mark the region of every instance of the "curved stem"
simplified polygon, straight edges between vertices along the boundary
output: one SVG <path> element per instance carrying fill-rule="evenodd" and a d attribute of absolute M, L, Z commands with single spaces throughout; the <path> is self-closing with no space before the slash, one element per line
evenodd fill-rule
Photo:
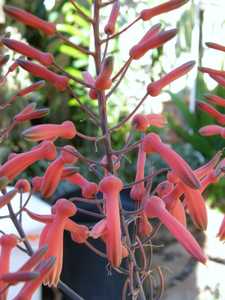
<path fill-rule="evenodd" d="M 107 115 L 106 100 L 105 93 L 100 91 L 97 94 L 98 98 L 98 102 L 100 119 L 100 127 L 101 125 L 102 132 L 105 137 L 104 141 L 105 151 L 107 159 L 107 168 L 110 173 L 113 173 L 112 151 L 111 144 L 111 138 L 110 133 L 108 128 Z M 100 17 L 99 13 L 100 7 L 100 2 L 101 1 L 98 0 L 94 1 L 94 25 L 93 23 L 94 30 L 95 52 L 95 61 L 96 75 L 98 75 L 100 71 L 101 63 L 101 45 L 99 35 L 100 35 L 99 31 Z"/>
<path fill-rule="evenodd" d="M 126 65 L 122 72 L 121 77 L 119 79 L 109 92 L 106 96 L 106 98 L 109 98 L 115 91 L 122 81 L 130 65 L 131 61 L 131 59 Z"/>
<path fill-rule="evenodd" d="M 145 95 L 140 101 L 133 111 L 126 117 L 120 122 L 115 126 L 110 129 L 110 133 L 111 132 L 119 128 L 127 122 L 136 112 L 146 99 L 148 97 L 148 93 L 145 94 Z"/>
<path fill-rule="evenodd" d="M 68 90 L 71 96 L 72 97 L 77 101 L 80 106 L 81 109 L 88 114 L 91 119 L 95 124 L 97 126 L 99 126 L 99 123 L 97 115 L 90 110 L 87 106 L 82 104 L 78 97 L 71 88 L 72 87 L 68 87 Z"/>
<path fill-rule="evenodd" d="M 77 77 L 74 76 L 65 71 L 64 69 L 54 62 L 53 65 L 56 68 L 63 73 L 68 77 L 74 81 L 80 84 L 89 88 L 93 87 L 92 86 L 86 83 L 82 80 Z"/>
<path fill-rule="evenodd" d="M 93 20 L 80 9 L 74 0 L 69 0 L 74 7 L 77 11 L 80 16 L 85 20 L 88 22 L 93 24 Z"/>
<path fill-rule="evenodd" d="M 137 22 L 141 19 L 139 15 L 138 17 L 123 29 L 122 30 L 118 32 L 113 35 L 110 36 L 105 39 L 102 40 L 101 43 L 104 43 L 114 38 L 115 38 L 126 31 L 131 27 Z"/>
<path fill-rule="evenodd" d="M 57 36 L 67 44 L 73 48 L 87 55 L 91 55 L 92 56 L 94 55 L 93 52 L 90 51 L 78 45 L 77 45 L 69 40 L 69 39 L 64 36 L 59 32 L 57 32 Z"/>

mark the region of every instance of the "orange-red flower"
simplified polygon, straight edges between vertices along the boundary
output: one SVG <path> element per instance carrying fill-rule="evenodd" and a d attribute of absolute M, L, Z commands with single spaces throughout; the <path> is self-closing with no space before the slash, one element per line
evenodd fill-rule
<path fill-rule="evenodd" d="M 4 177 L 3 176 L 7 178 L 11 181 L 31 165 L 35 163 L 36 161 L 41 160 L 52 160 L 54 159 L 56 155 L 56 151 L 55 147 L 53 143 L 49 141 L 44 141 L 39 145 L 35 147 L 34 147 L 29 151 L 24 153 L 18 154 L 17 154 L 12 158 L 5 162 L 0 168 L 0 177 Z"/>
<path fill-rule="evenodd" d="M 65 91 L 67 88 L 69 84 L 69 78 L 66 76 L 57 74 L 51 71 L 45 67 L 32 62 L 21 59 L 17 59 L 16 61 L 18 65 L 27 71 L 34 76 L 41 78 L 51 83 L 54 87 L 60 91 Z"/>
<path fill-rule="evenodd" d="M 74 163 L 77 159 L 73 154 L 73 150 L 75 149 L 71 146 L 64 146 L 61 150 L 61 155 L 54 161 L 49 165 L 42 179 L 40 190 L 42 194 L 43 197 L 48 198 L 52 196 L 58 186 L 62 176 L 64 165 L 67 164 Z"/>
<path fill-rule="evenodd" d="M 48 114 L 49 110 L 48 108 L 36 109 L 36 104 L 34 103 L 30 103 L 32 104 L 27 105 L 21 112 L 16 115 L 15 114 L 14 121 L 17 123 L 28 121 L 35 119 L 43 118 L 44 117 Z"/>
<path fill-rule="evenodd" d="M 213 104 L 215 104 L 222 107 L 225 107 L 225 99 L 221 97 L 220 96 L 207 94 L 208 95 L 204 95 L 204 96 L 207 100 Z"/>
<path fill-rule="evenodd" d="M 163 88 L 171 83 L 177 79 L 185 75 L 186 74 L 194 67 L 195 63 L 194 61 L 190 61 L 186 63 L 177 68 L 165 75 L 160 79 L 156 81 L 151 83 L 148 85 L 147 90 L 148 94 L 154 97 L 154 96 L 158 96 Z"/>
<path fill-rule="evenodd" d="M 140 16 L 143 21 L 145 21 L 149 20 L 155 16 L 171 11 L 180 7 L 187 3 L 190 0 L 171 0 L 164 3 L 149 9 L 145 9 L 141 11 Z"/>
<path fill-rule="evenodd" d="M 149 133 L 151 134 L 146 135 L 144 139 L 143 140 L 143 148 L 146 153 L 149 153 L 154 152 L 159 154 L 162 158 L 171 168 L 182 181 L 190 187 L 195 189 L 200 187 L 200 183 L 198 179 L 196 177 L 193 171 L 187 163 L 173 150 L 168 146 L 163 143 L 158 135 L 154 133 Z"/>
<path fill-rule="evenodd" d="M 221 51 L 225 52 L 225 46 L 215 43 L 209 42 L 207 42 L 206 45 L 210 48 L 211 48 Z"/>
<path fill-rule="evenodd" d="M 0 276 L 2 276 L 4 274 L 9 272 L 10 262 L 10 258 L 12 250 L 16 247 L 18 241 L 17 237 L 13 234 L 6 234 L 8 235 L 3 235 L 0 239 L 1 250 L 0 259 Z M 7 298 L 7 290 L 5 290 L 0 296 L 2 300 L 6 300 Z M 1 288 L 5 287 L 5 283 L 1 280 L 0 281 L 0 289 L 3 289 Z"/>
<path fill-rule="evenodd" d="M 203 136 L 210 136 L 219 135 L 223 138 L 225 138 L 225 128 L 217 125 L 208 125 L 203 127 L 202 126 L 199 130 L 199 133 Z"/>
<path fill-rule="evenodd" d="M 23 23 L 24 24 L 34 28 L 38 29 L 47 35 L 51 36 L 55 34 L 56 32 L 56 25 L 52 23 L 45 21 L 30 13 L 17 7 L 9 5 L 4 5 L 3 8 L 4 12 L 11 17 Z"/>
<path fill-rule="evenodd" d="M 123 187 L 122 181 L 118 178 L 112 175 L 110 175 L 105 177 L 100 181 L 99 185 L 99 189 L 103 194 L 104 201 L 105 205 L 105 209 L 106 219 L 101 221 L 100 231 L 100 235 L 105 235 L 106 251 L 108 259 L 112 266 L 117 267 L 121 264 L 122 259 L 123 255 L 123 247 L 121 239 L 121 235 L 120 212 L 119 206 L 120 202 L 119 194 Z M 95 231 L 96 227 L 92 230 L 92 234 Z"/>
<path fill-rule="evenodd" d="M 110 56 L 103 61 L 102 66 L 100 72 L 95 81 L 95 88 L 98 90 L 105 90 L 110 88 L 112 84 L 112 81 L 110 77 L 111 77 L 113 69 L 113 58 L 114 57 Z"/>
<path fill-rule="evenodd" d="M 138 156 L 136 168 L 136 174 L 135 181 L 138 181 L 143 180 L 144 176 L 144 171 L 146 158 L 146 154 L 143 150 L 143 146 L 144 145 L 140 144 L 138 152 Z M 137 201 L 141 201 L 143 198 L 145 194 L 145 190 L 144 181 L 141 182 L 132 186 L 130 193 L 130 197 L 134 200 Z"/>
<path fill-rule="evenodd" d="M 145 132 L 149 126 L 154 126 L 160 128 L 165 126 L 166 122 L 166 120 L 164 116 L 160 114 L 146 114 L 148 115 L 141 114 L 137 114 L 133 117 L 132 124 L 136 130 L 143 132 Z"/>
<path fill-rule="evenodd" d="M 23 89 L 18 92 L 17 92 L 16 96 L 18 96 L 22 97 L 35 91 L 41 88 L 45 85 L 45 81 L 44 80 L 40 80 L 27 87 Z"/>
<path fill-rule="evenodd" d="M 225 114 L 223 114 L 216 110 L 215 108 L 208 104 L 200 101 L 197 102 L 197 107 L 203 111 L 207 113 L 212 117 L 215 118 L 218 123 L 222 125 L 225 125 Z"/>
<path fill-rule="evenodd" d="M 117 19 L 119 14 L 120 6 L 120 2 L 117 0 L 113 3 L 113 4 L 111 12 L 107 23 L 105 27 L 104 28 L 104 32 L 109 35 L 112 35 L 115 31 L 115 27 Z"/>
<path fill-rule="evenodd" d="M 52 222 L 47 224 L 44 228 L 41 234 L 39 244 L 40 247 L 46 244 L 48 245 L 48 250 L 44 258 L 56 257 L 56 261 L 53 268 L 45 280 L 45 283 L 51 286 L 57 286 L 60 276 L 62 268 L 63 250 L 63 234 L 66 223 L 69 217 L 73 216 L 76 212 L 76 208 L 73 203 L 65 199 L 59 199 L 54 206 L 54 211 L 53 218 Z"/>
<path fill-rule="evenodd" d="M 141 58 L 148 50 L 160 47 L 161 46 L 165 43 L 170 40 L 177 34 L 177 30 L 175 29 L 171 29 L 173 30 L 162 31 L 158 33 L 156 32 L 153 34 L 146 36 L 145 37 L 141 39 L 141 41 L 130 49 L 129 54 L 131 58 L 136 60 Z"/>
<path fill-rule="evenodd" d="M 66 180 L 72 184 L 78 185 L 81 189 L 82 195 L 84 198 L 92 198 L 96 195 L 97 191 L 97 184 L 93 182 L 88 181 L 87 179 L 83 177 L 80 173 L 76 172 L 71 173 L 71 168 L 67 167 L 66 169 L 65 167 L 62 173 L 62 179 Z"/>
<path fill-rule="evenodd" d="M 153 197 L 148 198 L 146 202 L 145 203 L 145 208 L 144 208 L 146 215 L 150 218 L 158 218 L 167 228 L 171 233 L 179 242 L 184 248 L 187 252 L 188 252 L 197 260 L 203 263 L 206 263 L 206 257 L 197 242 L 188 230 L 179 222 L 166 210 L 165 205 L 162 199 L 156 196 L 151 196 Z"/>
<path fill-rule="evenodd" d="M 46 66 L 49 66 L 53 64 L 54 60 L 53 55 L 50 53 L 45 53 L 29 45 L 19 41 L 12 39 L 8 38 L 4 38 L 0 41 L 2 41 L 2 43 L 10 49 L 15 51 L 23 55 L 32 59 L 36 60 L 42 64 Z"/>
<path fill-rule="evenodd" d="M 66 121 L 61 124 L 44 124 L 31 127 L 27 129 L 22 133 L 25 139 L 32 141 L 53 140 L 57 139 L 58 138 L 71 139 L 75 137 L 76 133 L 76 128 L 73 122 L 71 121 Z"/>

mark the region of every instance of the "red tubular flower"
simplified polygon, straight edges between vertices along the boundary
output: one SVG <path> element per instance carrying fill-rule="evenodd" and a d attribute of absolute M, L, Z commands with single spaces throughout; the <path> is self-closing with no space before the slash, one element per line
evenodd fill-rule
<path fill-rule="evenodd" d="M 225 71 L 217 70 L 210 68 L 202 67 L 197 68 L 200 70 L 198 71 L 202 71 L 201 72 L 209 74 L 210 76 L 212 75 L 216 76 L 223 77 L 225 76 Z"/>
<path fill-rule="evenodd" d="M 225 81 L 224 77 L 216 75 L 211 75 L 210 73 L 210 77 L 215 80 L 218 84 L 225 88 Z"/>
<path fill-rule="evenodd" d="M 203 136 L 210 136 L 219 135 L 224 138 L 225 138 L 225 128 L 222 127 L 217 125 L 209 125 L 202 127 L 199 129 L 199 133 Z"/>
<path fill-rule="evenodd" d="M 190 61 L 186 63 L 177 68 L 165 75 L 160 79 L 148 85 L 147 90 L 148 94 L 154 97 L 154 96 L 158 96 L 163 88 L 167 85 L 168 85 L 177 79 L 185 75 L 186 74 L 194 67 L 195 63 L 194 61 Z"/>
<path fill-rule="evenodd" d="M 225 240 L 225 215 L 223 219 L 223 220 L 219 229 L 219 231 L 217 235 L 221 241 Z"/>
<path fill-rule="evenodd" d="M 14 234 L 6 234 L 8 235 L 3 235 L 0 239 L 1 250 L 0 259 L 0 276 L 2 276 L 4 274 L 9 272 L 10 262 L 10 258 L 12 250 L 16 247 L 18 239 L 17 238 Z M 7 298 L 7 290 L 1 294 L 1 300 L 6 300 Z M 5 285 L 5 283 L 4 282 L 0 280 L 0 291 Z"/>
<path fill-rule="evenodd" d="M 144 236 L 146 237 L 151 235 L 149 234 L 151 234 L 153 230 L 152 226 L 149 221 L 145 213 L 141 213 L 138 220 L 138 232 L 140 236 Z"/>
<path fill-rule="evenodd" d="M 54 87 L 60 91 L 65 91 L 67 88 L 69 84 L 69 79 L 68 77 L 63 75 L 59 75 L 49 70 L 45 67 L 32 62 L 21 59 L 17 59 L 16 61 L 18 65 L 30 73 L 34 76 L 39 77 L 51 83 Z"/>
<path fill-rule="evenodd" d="M 145 204 L 145 208 L 144 208 L 146 215 L 150 218 L 157 218 L 164 224 L 174 237 L 175 237 L 188 253 L 189 253 L 197 260 L 205 264 L 207 259 L 197 242 L 188 230 L 179 222 L 165 209 L 165 205 L 161 198 L 160 198 L 156 196 L 151 196 L 153 197 L 148 198 Z"/>
<path fill-rule="evenodd" d="M 188 2 L 190 0 L 171 0 L 162 4 L 149 9 L 145 9 L 141 11 L 140 16 L 143 21 L 145 21 L 149 20 L 155 16 L 174 10 L 182 6 Z"/>
<path fill-rule="evenodd" d="M 187 227 L 187 225 L 185 211 L 184 207 L 182 203 L 179 198 L 175 201 L 175 202 L 173 206 L 169 211 L 174 218 L 178 221 L 185 227 Z"/>
<path fill-rule="evenodd" d="M 76 242 L 77 243 L 84 243 L 87 239 L 89 236 L 89 230 L 87 226 L 78 224 L 73 221 L 69 219 L 67 219 L 65 224 L 64 229 L 70 232 L 72 240 Z M 56 209 L 56 208 L 55 204 L 52 208 L 52 215 L 40 215 L 36 213 L 32 212 L 25 208 L 24 210 L 33 220 L 47 224 L 52 223 Z M 77 212 L 76 205 L 75 207 L 75 213 Z"/>
<path fill-rule="evenodd" d="M 106 241 L 106 250 L 107 256 L 109 261 L 113 267 L 119 267 L 121 263 L 122 259 L 122 249 L 123 247 L 121 239 L 121 230 L 120 217 L 119 202 L 120 202 L 119 198 L 119 194 L 123 187 L 122 181 L 118 178 L 112 175 L 111 176 L 107 176 L 102 179 L 99 184 L 99 191 L 103 193 L 103 197 L 105 202 L 106 222 L 106 228 L 107 234 Z"/>
<path fill-rule="evenodd" d="M 25 179 L 20 179 L 16 182 L 15 187 L 19 192 L 26 193 L 30 192 L 31 188 L 29 181 Z"/>
<path fill-rule="evenodd" d="M 35 119 L 43 118 L 44 117 L 48 114 L 49 110 L 50 109 L 44 108 L 40 109 L 36 109 L 36 104 L 34 103 L 30 103 L 32 104 L 27 105 L 21 112 L 14 117 L 14 121 L 18 123 L 27 121 Z"/>
<path fill-rule="evenodd" d="M 54 161 L 49 165 L 42 179 L 40 190 L 43 197 L 48 198 L 52 196 L 58 186 L 61 179 L 62 174 L 63 170 L 65 164 L 69 164 L 73 163 L 78 159 L 71 152 L 75 149 L 71 146 L 64 146 L 61 151 L 61 155 Z"/>
<path fill-rule="evenodd" d="M 200 183 L 198 179 L 196 177 L 193 171 L 187 163 L 173 150 L 163 143 L 158 135 L 154 133 L 149 133 L 151 134 L 146 135 L 144 139 L 143 140 L 143 148 L 146 153 L 157 152 L 162 158 L 170 167 L 183 182 L 192 188 L 196 189 L 200 187 Z"/>
<path fill-rule="evenodd" d="M 41 88 L 45 85 L 45 81 L 43 80 L 39 80 L 41 81 L 38 81 L 27 87 L 19 91 L 16 95 L 22 97 L 35 91 Z"/>
<path fill-rule="evenodd" d="M 200 190 L 194 190 L 188 187 L 184 184 L 180 183 L 182 186 L 185 197 L 185 202 L 192 220 L 196 227 L 201 230 L 206 230 L 208 221 L 206 208 L 205 201 L 202 196 Z"/>
<path fill-rule="evenodd" d="M 173 30 L 162 31 L 153 35 L 150 37 L 140 41 L 139 43 L 134 46 L 130 49 L 129 54 L 131 58 L 136 60 L 141 58 L 148 50 L 160 47 L 161 46 L 165 43 L 170 40 L 177 34 L 177 30 L 175 29 L 171 29 Z"/>
<path fill-rule="evenodd" d="M 225 107 L 225 99 L 219 96 L 215 95 L 211 95 L 207 94 L 208 95 L 204 95 L 204 96 L 207 100 L 213 104 L 215 104 L 222 107 Z"/>
<path fill-rule="evenodd" d="M 55 147 L 53 143 L 48 141 L 44 141 L 39 145 L 33 148 L 29 151 L 24 153 L 18 154 L 9 160 L 4 164 L 0 167 L 0 177 L 4 176 L 8 178 L 8 180 L 12 180 L 26 169 L 37 161 L 40 160 L 52 160 L 54 159 L 56 155 L 56 151 Z"/>
<path fill-rule="evenodd" d="M 218 123 L 222 125 L 225 125 L 225 114 L 223 114 L 216 110 L 215 108 L 208 104 L 200 101 L 197 102 L 197 107 L 203 111 L 207 113 L 212 117 L 215 118 Z"/>
<path fill-rule="evenodd" d="M 89 236 L 89 230 L 87 226 L 78 224 L 69 219 L 66 221 L 65 230 L 70 231 L 71 235 L 71 239 L 75 242 L 81 244 L 81 243 L 85 243 Z"/>
<path fill-rule="evenodd" d="M 139 146 L 137 162 L 136 169 L 136 174 L 135 181 L 139 181 L 143 179 L 144 177 L 144 171 L 146 158 L 146 154 L 143 150 L 143 146 L 141 143 Z M 130 192 L 130 196 L 133 200 L 137 201 L 141 201 L 143 198 L 145 194 L 145 190 L 144 181 L 137 184 L 133 185 Z"/>
<path fill-rule="evenodd" d="M 165 203 L 168 210 L 175 216 L 176 216 L 178 212 L 178 216 L 180 216 L 180 220 L 184 219 L 184 212 L 182 207 L 179 207 L 179 202 L 180 202 L 179 198 L 183 193 L 185 197 L 185 202 L 188 209 L 190 215 L 196 227 L 200 229 L 201 230 L 206 230 L 207 226 L 207 212 L 204 199 L 203 198 L 201 194 L 203 192 L 202 187 L 202 181 L 201 183 L 201 187 L 198 189 L 193 189 L 188 186 L 179 180 L 177 183 L 176 181 L 176 187 L 169 193 L 168 193 L 163 197 L 162 198 Z"/>
<path fill-rule="evenodd" d="M 115 27 L 117 19 L 119 15 L 120 6 L 120 2 L 117 0 L 113 3 L 113 4 L 111 12 L 107 23 L 105 27 L 104 28 L 104 32 L 109 35 L 115 34 L 114 33 L 115 31 Z"/>
<path fill-rule="evenodd" d="M 110 88 L 112 84 L 112 81 L 110 77 L 111 77 L 113 69 L 113 58 L 114 57 L 110 56 L 106 58 L 102 64 L 101 70 L 99 74 L 96 79 L 95 84 L 95 88 L 98 90 L 105 90 Z"/>
<path fill-rule="evenodd" d="M 39 244 L 40 247 L 47 244 L 48 246 L 48 251 L 44 258 L 49 258 L 53 256 L 56 257 L 56 261 L 54 267 L 45 279 L 45 284 L 49 284 L 48 285 L 57 287 L 60 276 L 62 268 L 63 250 L 63 234 L 66 223 L 69 217 L 73 216 L 76 212 L 76 208 L 73 203 L 65 199 L 59 199 L 54 206 L 54 211 L 53 218 L 52 222 L 47 224 L 44 228 L 41 234 Z"/>
<path fill-rule="evenodd" d="M 42 64 L 46 66 L 49 66 L 53 64 L 54 60 L 53 55 L 50 53 L 45 53 L 29 45 L 19 41 L 12 39 L 6 38 L 1 39 L 2 43 L 10 49 L 25 56 L 30 58 L 36 60 Z"/>
<path fill-rule="evenodd" d="M 11 17 L 24 24 L 34 28 L 37 29 L 38 29 L 47 35 L 50 36 L 54 35 L 56 32 L 56 25 L 52 23 L 45 21 L 30 13 L 17 7 L 9 5 L 4 5 L 3 8 L 4 12 Z"/>
<path fill-rule="evenodd" d="M 80 174 L 78 172 L 71 174 L 71 168 L 67 167 L 69 168 L 64 168 L 63 172 L 62 173 L 62 179 L 66 180 L 72 184 L 78 185 L 81 188 L 82 196 L 87 199 L 92 198 L 96 195 L 97 191 L 97 184 L 94 183 L 89 181 Z"/>
<path fill-rule="evenodd" d="M 213 170 L 214 173 L 214 167 L 218 164 L 220 160 L 222 155 L 222 151 L 218 151 L 211 160 L 204 165 L 194 170 L 194 172 L 196 176 L 199 180 L 201 180 L 205 177 L 209 175 Z M 171 171 L 167 173 L 167 179 L 174 184 L 179 183 L 179 179 L 173 171 Z M 201 188 L 202 186 L 202 180 L 201 182 Z"/>
<path fill-rule="evenodd" d="M 155 126 L 159 128 L 164 127 L 166 123 L 166 120 L 164 116 L 160 114 L 146 114 L 148 115 L 140 114 L 136 114 L 133 119 L 132 122 L 133 127 L 134 125 L 135 130 L 142 131 L 140 132 L 145 132 L 149 126 Z"/>
<path fill-rule="evenodd" d="M 22 288 L 19 293 L 14 299 L 15 300 L 31 300 L 32 298 L 32 296 L 37 289 L 43 282 L 48 275 L 54 270 L 56 260 L 57 259 L 53 256 L 47 259 L 40 262 L 38 266 L 34 269 L 34 272 L 38 272 L 39 274 L 39 276 L 37 278 L 26 283 L 25 284 Z"/>
<path fill-rule="evenodd" d="M 214 184 L 218 182 L 221 176 L 221 172 L 217 173 L 217 167 L 216 170 L 213 170 L 206 176 L 201 180 L 201 185 L 200 192 L 203 193 L 207 187 L 211 184 Z M 218 168 L 219 170 L 219 167 Z"/>
<path fill-rule="evenodd" d="M 215 43 L 207 42 L 206 45 L 210 48 L 211 48 L 221 51 L 225 52 L 225 46 Z"/>
<path fill-rule="evenodd" d="M 166 207 L 173 216 L 182 224 L 186 227 L 186 220 L 185 211 L 181 201 L 180 201 L 179 197 L 180 197 L 182 193 L 181 188 L 177 184 L 175 188 L 174 185 L 169 181 L 167 180 L 162 182 L 157 186 L 156 191 L 158 195 L 164 202 L 166 206 Z"/>
<path fill-rule="evenodd" d="M 76 133 L 76 128 L 73 122 L 71 121 L 66 121 L 61 124 L 44 124 L 31 127 L 22 132 L 22 134 L 26 140 L 35 141 L 50 140 L 54 140 L 58 138 L 69 139 L 71 139 L 75 137 Z"/>
<path fill-rule="evenodd" d="M 159 34 L 161 28 L 161 24 L 157 24 L 155 25 L 154 25 L 150 28 L 139 42 L 138 44 L 142 44 L 141 43 L 146 41 L 151 38 L 157 34 Z"/>

